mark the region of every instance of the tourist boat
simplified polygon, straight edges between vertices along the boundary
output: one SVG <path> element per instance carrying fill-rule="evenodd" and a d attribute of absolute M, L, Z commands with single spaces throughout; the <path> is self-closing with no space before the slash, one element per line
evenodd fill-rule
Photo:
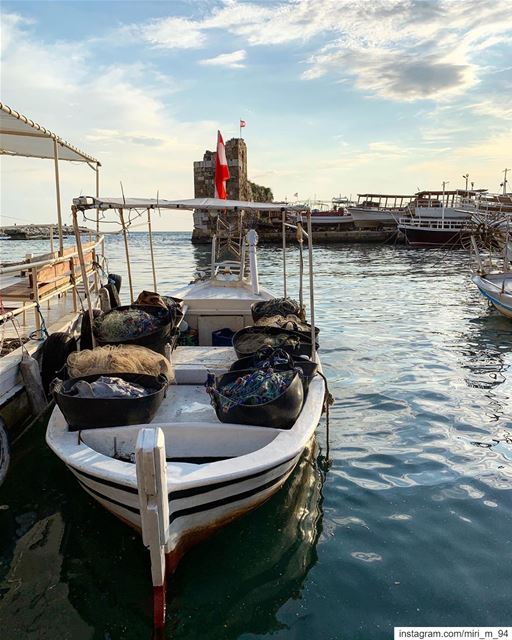
<path fill-rule="evenodd" d="M 98 174 L 100 163 L 96 159 L 64 141 L 56 135 L 4 104 L 0 103 L 0 154 L 4 155 L 48 159 L 54 162 L 58 221 L 56 225 L 47 225 L 49 244 L 47 254 L 26 257 L 26 248 L 17 263 L 0 265 L 0 341 L 2 345 L 0 360 L 0 485 L 6 475 L 10 457 L 9 452 L 12 445 L 36 416 L 46 405 L 46 398 L 41 391 L 37 368 L 33 361 L 40 362 L 48 333 L 71 334 L 78 328 L 80 320 L 79 297 L 83 295 L 83 284 L 76 247 L 64 247 L 63 238 L 67 230 L 62 223 L 60 197 L 59 160 L 85 163 Z M 99 235 L 83 246 L 86 264 L 87 279 L 91 281 L 93 297 L 98 292 L 98 277 L 94 266 L 100 263 L 99 255 L 103 253 L 103 240 Z"/>
<path fill-rule="evenodd" d="M 466 247 L 476 225 L 508 212 L 512 212 L 511 202 L 508 197 L 490 194 L 485 190 L 472 190 L 468 191 L 460 189 L 451 191 L 426 191 L 418 192 L 414 201 L 409 205 L 407 214 L 399 219 L 398 228 L 404 235 L 407 243 L 411 246 L 429 248 L 433 247 L 456 248 Z"/>
<path fill-rule="evenodd" d="M 351 216 L 354 224 L 358 228 L 369 228 L 387 226 L 396 227 L 398 219 L 406 210 L 407 205 L 413 200 L 414 196 L 408 195 L 380 194 L 358 194 L 357 203 L 351 206 L 346 207 Z"/>
<path fill-rule="evenodd" d="M 212 333 L 219 329 L 239 330 L 252 323 L 251 307 L 254 303 L 273 299 L 277 294 L 260 286 L 256 254 L 257 234 L 252 228 L 243 236 L 235 224 L 222 226 L 228 235 L 213 235 L 210 275 L 169 294 L 182 300 L 183 321 L 197 331 L 199 345 L 179 346 L 172 351 L 171 358 L 176 378 L 151 423 L 120 427 L 71 430 L 59 408 L 53 411 L 47 430 L 47 444 L 66 465 L 86 492 L 118 518 L 143 533 L 143 541 L 151 550 L 153 583 L 155 590 L 155 625 L 163 624 L 163 588 L 166 572 L 172 572 L 186 550 L 221 527 L 260 505 L 281 488 L 293 472 L 313 438 L 323 410 L 326 390 L 315 345 L 311 214 L 306 213 L 307 228 L 296 218 L 297 210 L 287 205 L 208 199 L 178 201 L 126 200 L 83 197 L 74 200 L 77 210 L 170 209 L 205 209 L 239 222 L 243 210 L 271 210 L 293 214 L 298 232 L 307 242 L 309 261 L 309 308 L 311 327 L 311 360 L 318 363 L 319 373 L 312 378 L 301 410 L 290 429 L 279 423 L 262 426 L 222 423 L 217 417 L 204 388 L 208 373 L 220 374 L 228 371 L 237 357 L 232 346 L 212 347 Z M 152 543 L 147 521 L 147 497 L 138 453 L 144 448 L 145 437 L 158 445 L 161 457 L 150 466 L 161 481 L 159 524 Z M 235 260 L 217 261 L 225 248 L 234 246 L 242 236 L 242 242 L 234 250 Z M 283 292 L 287 297 L 286 242 L 283 238 L 284 275 Z M 166 569 L 161 567 L 165 553 Z M 302 282 L 299 287 L 302 299 Z"/>

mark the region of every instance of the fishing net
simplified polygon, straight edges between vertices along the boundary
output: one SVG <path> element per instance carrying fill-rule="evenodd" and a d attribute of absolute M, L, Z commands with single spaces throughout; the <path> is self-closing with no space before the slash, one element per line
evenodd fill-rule
<path fill-rule="evenodd" d="M 94 332 L 98 339 L 104 342 L 118 342 L 125 340 L 133 339 L 153 333 L 163 326 L 165 318 L 156 314 L 149 313 L 141 309 L 133 308 L 128 308 L 119 310 L 115 309 L 96 319 L 94 323 Z"/>
<path fill-rule="evenodd" d="M 269 369 L 267 370 L 257 370 L 241 376 L 234 381 L 218 388 L 211 379 L 207 385 L 208 391 L 223 413 L 227 413 L 231 408 L 241 405 L 248 405 L 252 406 L 264 404 L 274 400 L 284 393 L 291 383 L 295 375 L 294 371 L 277 372 Z"/>
<path fill-rule="evenodd" d="M 71 353 L 67 359 L 68 374 L 72 378 L 82 377 L 87 375 L 121 373 L 132 373 L 147 374 L 153 376 L 164 374 L 170 383 L 174 381 L 174 371 L 170 362 L 162 355 L 141 346 L 124 345 L 116 346 L 107 345 L 90 350 L 86 350 Z"/>
<path fill-rule="evenodd" d="M 301 320 L 296 314 L 288 314 L 287 316 L 277 315 L 260 318 L 254 322 L 255 326 L 267 326 L 280 328 L 288 330 L 303 331 L 309 331 L 310 329 L 309 325 Z"/>
<path fill-rule="evenodd" d="M 280 316 L 286 316 L 292 314 L 304 320 L 304 311 L 300 306 L 298 302 L 290 298 L 278 298 L 270 300 L 254 303 L 251 308 L 254 321 L 265 317 Z"/>
<path fill-rule="evenodd" d="M 160 306 L 164 308 L 168 305 L 166 303 L 163 299 L 158 293 L 144 290 L 140 293 L 135 302 L 135 304 L 145 305 Z"/>
<path fill-rule="evenodd" d="M 294 347 L 298 346 L 300 342 L 299 337 L 285 333 L 272 334 L 260 333 L 248 333 L 237 338 L 236 347 L 237 351 L 241 354 L 252 354 L 266 347 L 277 348 L 285 346 L 290 346 Z"/>

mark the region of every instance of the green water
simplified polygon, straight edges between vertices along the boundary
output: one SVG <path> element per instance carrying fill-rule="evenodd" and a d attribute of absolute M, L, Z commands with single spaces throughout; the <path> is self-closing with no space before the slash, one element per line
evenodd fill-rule
<path fill-rule="evenodd" d="M 322 360 L 336 401 L 331 411 L 331 468 L 326 474 L 318 460 L 325 452 L 325 422 L 318 427 L 318 446 L 280 493 L 262 507 L 188 553 L 169 584 L 167 637 L 179 639 L 392 639 L 394 626 L 511 625 L 512 495 L 512 323 L 490 310 L 469 281 L 465 254 L 407 250 L 403 247 L 318 247 L 316 282 Z M 12 470 L 0 491 L 0 640 L 32 638 L 115 639 L 152 637 L 149 560 L 139 538 L 91 500 L 44 444 L 44 423 L 39 423 L 14 450 Z M 164 291 L 187 281 L 191 271 L 209 260 L 207 248 L 193 248 L 183 234 L 156 234 L 158 275 Z M 280 255 L 276 248 L 260 249 L 261 281 L 279 291 Z M 145 235 L 137 233 L 132 240 L 137 289 L 150 285 Z M 108 238 L 111 270 L 123 274 L 121 238 Z"/>

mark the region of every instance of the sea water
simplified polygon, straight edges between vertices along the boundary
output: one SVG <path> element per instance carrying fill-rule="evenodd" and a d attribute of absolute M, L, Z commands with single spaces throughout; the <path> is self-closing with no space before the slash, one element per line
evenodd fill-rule
<path fill-rule="evenodd" d="M 394 626 L 511 625 L 512 577 L 512 322 L 492 311 L 470 282 L 467 255 L 461 251 L 444 252 L 375 245 L 329 245 L 315 249 L 316 320 L 320 330 L 321 358 L 335 401 L 330 414 L 330 468 L 325 463 L 327 433 L 323 419 L 317 431 L 317 448 L 282 490 L 266 504 L 189 552 L 169 582 L 167 637 L 175 639 L 391 639 Z M 9 477 L 0 489 L 0 639 L 138 639 L 151 637 L 151 585 L 148 554 L 137 535 L 91 500 L 44 442 L 45 423 L 39 423 L 17 444 Z M 156 233 L 154 238 L 159 291 L 165 293 L 190 281 L 194 271 L 209 264 L 209 247 L 194 247 L 184 233 Z M 132 233 L 130 240 L 134 290 L 153 289 L 147 235 Z M 282 294 L 281 252 L 277 247 L 260 247 L 261 284 Z M 122 296 L 126 301 L 128 286 L 122 237 L 108 236 L 106 246 L 110 271 L 123 275 Z M 298 296 L 297 250 L 288 249 L 289 295 Z M 2 259 L 30 252 L 29 243 L 2 241 Z"/>

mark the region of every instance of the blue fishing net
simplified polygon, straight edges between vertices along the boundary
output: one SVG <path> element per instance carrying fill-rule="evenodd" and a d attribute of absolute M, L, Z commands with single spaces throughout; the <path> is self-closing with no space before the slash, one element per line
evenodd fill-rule
<path fill-rule="evenodd" d="M 295 375 L 295 371 L 275 371 L 271 368 L 252 371 L 241 376 L 234 381 L 218 387 L 211 375 L 207 382 L 207 390 L 223 413 L 227 413 L 231 408 L 241 405 L 261 405 L 274 400 L 284 393 L 291 383 Z"/>

